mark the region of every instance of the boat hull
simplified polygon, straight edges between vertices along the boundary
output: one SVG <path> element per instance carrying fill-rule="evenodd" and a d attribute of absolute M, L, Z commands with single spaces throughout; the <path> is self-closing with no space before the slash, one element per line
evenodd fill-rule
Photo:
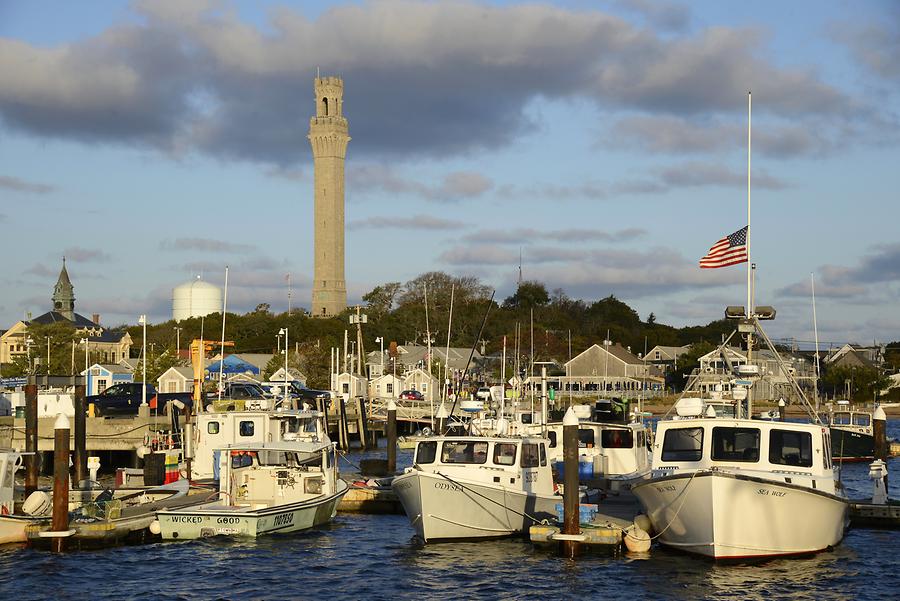
<path fill-rule="evenodd" d="M 29 525 L 40 522 L 40 518 L 36 518 L 22 515 L 6 515 L 0 517 L 0 544 L 17 543 L 27 542 L 28 538 L 26 533 L 26 529 Z"/>
<path fill-rule="evenodd" d="M 831 427 L 830 431 L 832 443 L 832 455 L 834 459 L 846 461 L 870 461 L 874 459 L 874 437 L 869 434 L 850 430 L 846 430 L 838 427 Z"/>
<path fill-rule="evenodd" d="M 662 543 L 673 548 L 717 559 L 739 559 L 810 554 L 827 549 L 841 542 L 848 523 L 848 504 L 845 498 L 788 483 L 718 471 L 704 471 L 661 477 L 636 485 L 632 490 L 641 503 Z"/>
<path fill-rule="evenodd" d="M 256 509 L 232 507 L 217 503 L 211 503 L 179 511 L 162 511 L 157 514 L 163 540 L 193 539 L 221 535 L 255 537 L 276 533 L 289 533 L 316 527 L 330 522 L 335 515 L 338 504 L 349 489 L 346 482 L 338 479 L 337 492 L 329 496 L 305 501 Z"/>
<path fill-rule="evenodd" d="M 556 519 L 556 504 L 562 502 L 562 497 L 555 495 L 545 496 L 457 479 L 451 481 L 439 474 L 414 470 L 394 479 L 392 486 L 418 536 L 426 542 L 448 540 L 490 538 L 508 536 L 525 532 L 533 524 L 545 519 Z"/>

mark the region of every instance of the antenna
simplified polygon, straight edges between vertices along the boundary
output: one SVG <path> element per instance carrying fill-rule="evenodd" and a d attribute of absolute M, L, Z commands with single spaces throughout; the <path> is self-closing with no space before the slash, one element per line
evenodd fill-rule
<path fill-rule="evenodd" d="M 518 285 L 521 286 L 522 282 L 522 248 L 520 245 L 520 253 L 518 271 Z"/>
<path fill-rule="evenodd" d="M 320 77 L 320 69 L 317 65 L 317 79 L 321 78 Z"/>

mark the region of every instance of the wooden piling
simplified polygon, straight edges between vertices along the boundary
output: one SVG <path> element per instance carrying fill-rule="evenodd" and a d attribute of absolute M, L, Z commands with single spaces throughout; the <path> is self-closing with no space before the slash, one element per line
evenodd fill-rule
<path fill-rule="evenodd" d="M 39 463 L 38 450 L 38 426 L 37 403 L 37 385 L 33 383 L 33 379 L 29 377 L 29 383 L 24 387 L 25 395 L 25 448 L 26 454 L 24 458 L 25 470 L 25 498 L 38 488 Z"/>
<path fill-rule="evenodd" d="M 388 403 L 386 432 L 387 440 L 387 469 L 389 474 L 393 475 L 396 471 L 397 447 L 397 406 L 392 398 Z"/>
<path fill-rule="evenodd" d="M 365 401 L 363 397 L 357 397 L 356 401 L 357 403 L 357 423 L 358 435 L 360 443 L 360 448 L 364 451 L 367 447 L 367 435 L 366 437 L 367 430 L 366 421 L 367 423 L 366 406 Z"/>
<path fill-rule="evenodd" d="M 563 535 L 579 535 L 580 531 L 578 455 L 578 426 L 579 420 L 570 406 L 565 415 L 563 421 L 564 492 L 564 499 L 563 504 L 564 512 Z M 574 540 L 562 540 L 560 544 L 560 551 L 563 556 L 573 559 L 579 554 L 579 543 Z"/>
<path fill-rule="evenodd" d="M 885 411 L 880 406 L 875 409 L 873 416 L 873 425 L 874 453 L 875 459 L 879 459 L 885 462 L 890 458 L 888 452 L 889 446 L 887 441 L 886 426 L 887 421 Z M 888 474 L 884 476 L 885 491 L 889 490 L 888 485 Z"/>
<path fill-rule="evenodd" d="M 778 407 L 779 421 L 784 422 L 786 419 L 786 404 L 784 399 L 780 399 L 778 403 Z"/>
<path fill-rule="evenodd" d="M 61 413 L 54 424 L 54 480 L 53 489 L 51 530 L 58 535 L 52 538 L 51 549 L 55 552 L 61 552 L 65 550 L 66 537 L 59 535 L 68 530 L 69 480 L 69 460 L 70 438 L 69 420 Z"/>
<path fill-rule="evenodd" d="M 82 482 L 88 479 L 86 440 L 86 424 L 85 387 L 83 384 L 74 386 L 74 456 L 73 460 L 74 466 L 74 481 L 78 487 Z"/>
<path fill-rule="evenodd" d="M 346 409 L 346 404 L 344 396 L 340 396 L 338 400 L 338 425 L 339 445 L 342 450 L 348 450 L 349 446 L 349 436 Z"/>

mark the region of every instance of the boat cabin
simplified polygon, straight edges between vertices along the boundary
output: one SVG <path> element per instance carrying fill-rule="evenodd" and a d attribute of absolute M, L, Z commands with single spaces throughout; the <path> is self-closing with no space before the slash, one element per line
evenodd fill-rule
<path fill-rule="evenodd" d="M 423 471 L 438 473 L 450 478 L 492 484 L 538 494 L 553 494 L 552 468 L 548 459 L 546 439 L 537 437 L 517 438 L 491 437 L 436 437 L 430 440 L 422 440 L 417 443 L 414 458 L 414 466 Z"/>
<path fill-rule="evenodd" d="M 252 445 L 231 445 L 219 450 L 220 490 L 224 495 L 223 502 L 233 506 L 261 509 L 268 506 L 307 501 L 333 492 L 333 485 L 335 478 L 336 458 L 332 444 L 285 442 L 279 443 Z"/>
<path fill-rule="evenodd" d="M 748 475 L 773 474 L 787 482 L 809 484 L 815 489 L 819 481 L 821 488 L 832 488 L 834 475 L 831 454 L 831 441 L 829 429 L 821 425 L 757 420 L 711 419 L 698 418 L 659 422 L 653 447 L 652 464 L 654 477 L 684 470 L 723 469 L 743 472 Z"/>
<path fill-rule="evenodd" d="M 291 441 L 328 442 L 321 412 L 309 410 L 277 410 L 275 411 L 241 411 L 207 412 L 196 415 L 196 422 L 194 438 L 194 458 L 192 468 L 192 476 L 197 479 L 219 479 L 219 465 L 216 450 L 231 445 L 242 445 Z"/>

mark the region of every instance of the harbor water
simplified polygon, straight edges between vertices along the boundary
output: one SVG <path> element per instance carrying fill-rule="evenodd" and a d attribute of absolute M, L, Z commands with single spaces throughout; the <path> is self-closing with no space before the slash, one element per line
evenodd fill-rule
<path fill-rule="evenodd" d="M 470 599 L 756 599 L 768 601 L 782 599 L 896 599 L 900 593 L 900 531 L 851 529 L 840 546 L 808 558 L 775 560 L 749 564 L 721 564 L 655 546 L 647 557 L 590 553 L 570 562 L 520 539 L 422 545 L 415 540 L 405 515 L 338 515 L 333 524 L 310 532 L 242 541 L 219 538 L 57 554 L 15 546 L 0 547 L 0 599 L 22 601 L 34 599 L 113 600 L 136 599 L 172 600 L 241 599 L 414 599 L 437 598 Z M 871 495 L 868 464 L 845 464 L 842 478 L 854 499 Z M 891 498 L 900 498 L 900 458 L 889 462 Z M 888 437 L 900 439 L 900 420 L 892 419 L 888 425 Z M 397 463 L 410 463 L 410 451 L 400 451 Z M 348 454 L 348 463 L 374 454 Z"/>

